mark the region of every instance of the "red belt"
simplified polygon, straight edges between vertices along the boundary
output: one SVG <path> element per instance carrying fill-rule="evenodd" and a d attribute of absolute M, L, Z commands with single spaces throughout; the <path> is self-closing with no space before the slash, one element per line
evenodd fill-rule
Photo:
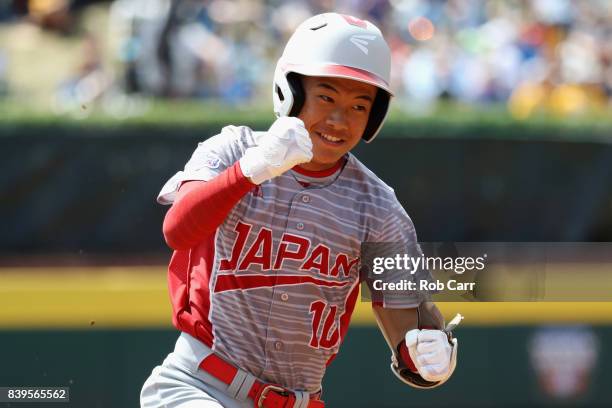
<path fill-rule="evenodd" d="M 296 397 L 294 393 L 280 386 L 273 384 L 268 384 L 255 380 L 253 384 L 248 392 L 248 396 L 254 401 L 254 406 L 258 408 L 292 408 L 296 401 Z M 211 354 L 200 363 L 200 368 L 229 386 L 238 372 L 238 369 L 215 354 Z M 324 402 L 318 399 L 319 394 L 311 394 L 307 407 L 310 408 L 324 408 Z"/>

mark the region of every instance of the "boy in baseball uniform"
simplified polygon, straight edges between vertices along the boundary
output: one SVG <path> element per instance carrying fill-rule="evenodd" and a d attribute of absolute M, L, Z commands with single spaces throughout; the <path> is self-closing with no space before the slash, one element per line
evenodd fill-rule
<path fill-rule="evenodd" d="M 339 350 L 360 290 L 360 250 L 362 242 L 395 242 L 410 247 L 418 246 L 414 226 L 391 189 L 349 152 L 363 139 L 367 144 L 375 138 L 386 117 L 392 95 L 389 85 L 390 71 L 390 51 L 379 29 L 371 23 L 346 15 L 330 13 L 310 17 L 295 30 L 276 66 L 273 88 L 274 107 L 277 119 L 267 131 L 255 131 L 243 126 L 226 126 L 220 133 L 199 144 L 185 168 L 170 179 L 161 190 L 157 201 L 171 206 L 164 220 L 163 230 L 166 241 L 174 251 L 169 267 L 168 277 L 174 324 L 181 332 L 174 350 L 146 381 L 141 392 L 141 407 L 323 407 L 321 385 L 325 370 Z M 418 296 L 390 294 L 373 303 L 374 314 L 392 351 L 392 372 L 411 387 L 430 388 L 446 382 L 456 366 L 457 340 L 443 330 L 443 319 L 433 304 L 425 304 Z"/>

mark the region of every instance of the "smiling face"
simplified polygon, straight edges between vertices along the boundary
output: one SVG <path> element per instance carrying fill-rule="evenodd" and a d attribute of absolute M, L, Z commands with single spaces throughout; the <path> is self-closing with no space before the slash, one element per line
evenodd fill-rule
<path fill-rule="evenodd" d="M 303 76 L 301 79 L 305 94 L 304 104 L 298 116 L 304 123 L 310 135 L 313 146 L 313 160 L 300 166 L 304 169 L 318 171 L 333 167 L 344 155 L 355 147 L 360 141 L 368 122 L 369 116 L 377 91 L 375 86 L 357 81 L 341 78 Z"/>

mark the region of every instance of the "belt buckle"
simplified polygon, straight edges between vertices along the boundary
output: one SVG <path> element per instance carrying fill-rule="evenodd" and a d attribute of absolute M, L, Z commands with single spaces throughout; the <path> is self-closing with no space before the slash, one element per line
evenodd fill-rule
<path fill-rule="evenodd" d="M 283 388 L 275 385 L 269 384 L 265 386 L 264 387 L 258 397 L 257 402 L 257 408 L 264 408 L 263 404 L 268 392 L 272 391 L 277 392 L 283 396 L 287 397 L 287 391 Z"/>

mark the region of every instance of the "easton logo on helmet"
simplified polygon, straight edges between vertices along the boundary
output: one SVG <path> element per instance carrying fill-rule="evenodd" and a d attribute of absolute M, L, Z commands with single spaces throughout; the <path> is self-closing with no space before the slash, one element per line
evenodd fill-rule
<path fill-rule="evenodd" d="M 350 41 L 355 45 L 363 52 L 367 55 L 368 55 L 368 50 L 367 45 L 370 43 L 368 42 L 377 38 L 373 35 L 354 35 L 350 37 Z"/>

